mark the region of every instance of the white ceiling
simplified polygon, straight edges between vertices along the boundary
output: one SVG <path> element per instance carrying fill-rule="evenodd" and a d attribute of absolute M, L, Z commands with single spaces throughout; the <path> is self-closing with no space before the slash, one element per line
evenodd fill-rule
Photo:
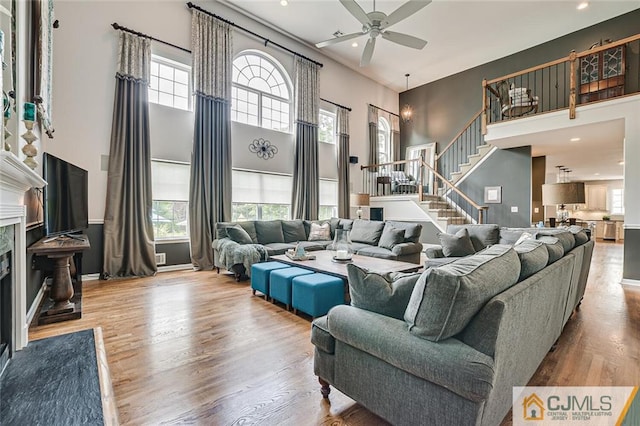
<path fill-rule="evenodd" d="M 501 148 L 508 148 L 532 145 L 532 156 L 546 155 L 546 166 L 547 182 L 554 182 L 557 175 L 556 166 L 564 166 L 573 171 L 568 176 L 571 181 L 580 181 L 622 179 L 624 167 L 618 163 L 624 159 L 623 147 L 624 139 L 624 121 L 620 119 L 599 123 L 580 126 L 547 132 L 542 132 L 516 137 L 502 139 L 491 143 Z M 571 138 L 580 138 L 580 140 L 572 142 Z"/>
<path fill-rule="evenodd" d="M 358 66 L 367 37 L 357 38 L 358 47 L 351 47 L 352 40 L 322 49 L 323 53 L 378 82 L 399 92 L 406 90 L 405 74 L 410 72 L 409 89 L 537 45 L 640 7 L 640 1 L 592 0 L 588 8 L 579 11 L 575 8 L 580 1 L 522 0 L 500 1 L 472 0 L 463 1 L 447 0 L 436 0 L 405 20 L 389 28 L 428 40 L 427 46 L 421 50 L 412 49 L 378 38 L 371 64 L 364 68 Z M 280 6 L 280 0 L 218 0 L 231 6 L 310 45 L 330 38 L 337 29 L 346 34 L 361 31 L 361 24 L 336 0 L 289 0 L 288 6 Z M 389 14 L 405 2 L 401 0 L 378 0 L 375 9 Z M 373 0 L 357 0 L 366 13 L 373 11 Z"/>

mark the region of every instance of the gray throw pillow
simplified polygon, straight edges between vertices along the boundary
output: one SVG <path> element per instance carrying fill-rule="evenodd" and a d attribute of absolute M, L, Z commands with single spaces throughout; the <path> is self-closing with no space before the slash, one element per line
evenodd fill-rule
<path fill-rule="evenodd" d="M 282 220 L 282 229 L 284 237 L 284 242 L 286 243 L 303 241 L 307 241 L 307 236 L 305 230 L 304 225 L 302 220 Z"/>
<path fill-rule="evenodd" d="M 239 225 L 235 225 L 226 227 L 226 232 L 228 237 L 239 244 L 252 244 L 252 240 L 249 234 Z"/>
<path fill-rule="evenodd" d="M 431 269 L 422 274 L 415 286 L 404 316 L 411 333 L 419 337 L 432 341 L 443 340 L 460 333 L 489 300 L 513 285 L 518 281 L 521 266 L 517 254 L 511 246 L 501 245 L 494 245 L 474 255 L 459 259 L 452 263 Z"/>
<path fill-rule="evenodd" d="M 448 225 L 447 230 L 448 234 L 453 234 L 457 232 L 462 228 L 466 228 L 469 233 L 470 239 L 473 245 L 475 252 L 478 252 L 487 247 L 498 243 L 500 238 L 500 229 L 498 225 L 494 224 L 467 224 L 463 225 Z"/>
<path fill-rule="evenodd" d="M 442 247 L 443 253 L 445 257 L 462 257 L 474 254 L 475 250 L 473 245 L 470 239 L 468 230 L 466 228 L 462 228 L 454 235 L 443 233 L 439 233 L 438 236 Z"/>
<path fill-rule="evenodd" d="M 537 235 L 537 240 L 545 244 L 545 246 L 547 249 L 549 257 L 548 262 L 549 265 L 555 262 L 564 256 L 564 249 L 561 241 L 557 238 L 549 236 Z"/>
<path fill-rule="evenodd" d="M 368 244 L 369 245 L 377 246 L 383 231 L 385 224 L 385 222 L 364 220 L 355 220 L 353 223 L 350 234 L 352 242 Z"/>
<path fill-rule="evenodd" d="M 398 229 L 394 228 L 387 224 L 384 229 L 379 241 L 378 246 L 384 248 L 391 250 L 396 245 L 404 242 L 405 229 Z"/>
<path fill-rule="evenodd" d="M 352 306 L 402 320 L 415 284 L 421 273 L 404 274 L 400 273 L 376 273 L 350 263 L 347 267 L 349 282 L 349 288 Z"/>
<path fill-rule="evenodd" d="M 260 244 L 279 243 L 283 243 L 285 242 L 281 224 L 281 220 L 273 220 L 269 221 L 256 221 L 255 225 L 258 241 Z"/>

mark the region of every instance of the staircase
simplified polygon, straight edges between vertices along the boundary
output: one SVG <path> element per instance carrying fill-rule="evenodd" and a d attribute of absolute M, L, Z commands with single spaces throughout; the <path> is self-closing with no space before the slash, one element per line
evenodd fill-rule
<path fill-rule="evenodd" d="M 459 164 L 458 171 L 450 173 L 450 181 L 455 184 L 461 180 L 468 173 L 475 168 L 475 166 L 481 162 L 498 148 L 490 144 L 485 144 L 477 146 L 477 152 L 474 154 L 468 156 L 466 162 Z"/>
<path fill-rule="evenodd" d="M 443 197 L 435 195 L 424 195 L 423 200 L 418 202 L 418 203 L 422 210 L 425 211 L 433 223 L 442 231 L 446 231 L 448 225 L 453 224 L 461 224 L 470 223 L 470 220 L 465 216 L 461 215 L 458 211 L 448 200 Z"/>

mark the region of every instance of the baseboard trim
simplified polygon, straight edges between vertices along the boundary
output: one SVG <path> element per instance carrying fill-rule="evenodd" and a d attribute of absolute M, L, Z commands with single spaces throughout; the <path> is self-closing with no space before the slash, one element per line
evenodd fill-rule
<path fill-rule="evenodd" d="M 46 289 L 47 285 L 46 284 L 46 280 L 44 280 L 42 285 L 39 290 L 27 313 L 26 321 L 26 325 L 29 326 L 35 317 L 37 313 L 38 308 L 44 296 Z"/>
<path fill-rule="evenodd" d="M 187 264 L 171 265 L 157 267 L 159 273 L 163 272 L 167 272 L 183 270 L 193 270 L 193 265 L 191 263 Z"/>
<path fill-rule="evenodd" d="M 623 285 L 635 287 L 640 287 L 640 280 L 628 279 L 624 278 L 621 280 L 621 284 Z"/>
<path fill-rule="evenodd" d="M 86 281 L 99 280 L 100 278 L 100 274 L 98 273 L 94 273 L 90 274 L 83 274 L 81 278 L 82 278 L 83 283 Z"/>

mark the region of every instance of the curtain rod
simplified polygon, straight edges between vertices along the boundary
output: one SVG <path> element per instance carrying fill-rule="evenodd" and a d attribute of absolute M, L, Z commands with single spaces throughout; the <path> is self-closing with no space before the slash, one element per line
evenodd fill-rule
<path fill-rule="evenodd" d="M 322 98 L 320 98 L 320 100 L 336 106 L 340 108 L 348 110 L 348 111 L 352 111 L 352 108 L 344 106 L 326 99 Z"/>
<path fill-rule="evenodd" d="M 305 56 L 294 51 L 278 43 L 272 41 L 267 38 L 256 33 L 233 22 L 221 17 L 198 6 L 191 2 L 187 2 L 186 5 L 191 9 L 195 9 L 199 11 L 222 21 L 251 35 L 264 41 L 265 47 L 269 44 L 271 44 L 296 56 L 300 57 L 309 61 L 317 65 L 322 68 L 323 64 Z"/>
<path fill-rule="evenodd" d="M 143 33 L 122 26 L 117 23 L 112 23 L 112 27 L 117 30 L 121 30 L 138 36 L 147 38 L 154 41 L 170 46 L 188 53 L 191 53 L 191 51 L 187 49 L 168 42 L 164 41 Z"/>
<path fill-rule="evenodd" d="M 399 114 L 394 113 L 385 109 L 369 103 L 368 105 L 372 107 L 376 108 L 383 111 L 395 116 L 400 117 Z"/>

